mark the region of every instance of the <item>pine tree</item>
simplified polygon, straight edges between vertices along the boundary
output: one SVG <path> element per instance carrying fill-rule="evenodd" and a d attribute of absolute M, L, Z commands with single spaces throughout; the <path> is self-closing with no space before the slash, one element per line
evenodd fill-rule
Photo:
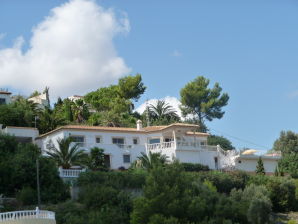
<path fill-rule="evenodd" d="M 256 174 L 263 175 L 265 175 L 265 170 L 263 162 L 261 158 L 262 157 L 259 157 L 256 168 Z"/>

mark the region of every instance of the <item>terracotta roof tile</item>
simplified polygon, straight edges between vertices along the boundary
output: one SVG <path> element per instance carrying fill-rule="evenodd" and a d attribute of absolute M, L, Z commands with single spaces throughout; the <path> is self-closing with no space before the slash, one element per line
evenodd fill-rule
<path fill-rule="evenodd" d="M 55 132 L 59 130 L 70 130 L 68 129 L 75 130 L 86 130 L 93 131 L 91 130 L 106 131 L 132 132 L 137 133 L 147 133 L 164 130 L 165 129 L 177 126 L 180 127 L 192 128 L 196 128 L 199 126 L 197 125 L 188 124 L 180 123 L 176 123 L 166 126 L 154 126 L 144 127 L 143 129 L 139 130 L 138 130 L 135 128 L 115 127 L 94 126 L 78 125 L 70 125 L 62 126 L 56 129 L 44 134 L 41 135 L 37 138 L 41 138 Z"/>
<path fill-rule="evenodd" d="M 185 134 L 189 135 L 193 135 L 205 137 L 206 136 L 210 136 L 210 134 L 209 133 L 197 132 L 188 132 Z"/>
<path fill-rule="evenodd" d="M 11 95 L 12 93 L 11 92 L 1 91 L 0 90 L 0 94 L 2 94 Z"/>

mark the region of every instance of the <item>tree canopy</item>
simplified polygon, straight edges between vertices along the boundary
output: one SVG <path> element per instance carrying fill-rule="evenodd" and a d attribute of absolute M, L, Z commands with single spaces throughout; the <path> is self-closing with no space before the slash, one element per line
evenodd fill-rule
<path fill-rule="evenodd" d="M 211 136 L 208 136 L 207 140 L 207 144 L 210 145 L 220 145 L 222 149 L 227 150 L 231 150 L 236 148 L 232 145 L 231 141 L 226 138 L 222 136 L 213 135 L 209 135 Z"/>
<path fill-rule="evenodd" d="M 298 175 L 298 134 L 295 133 L 291 131 L 282 131 L 279 138 L 275 141 L 273 147 L 273 151 L 280 151 L 282 154 L 282 158 L 279 162 L 279 169 L 287 173 L 289 173 L 293 176 L 297 177 Z"/>
<path fill-rule="evenodd" d="M 127 76 L 123 78 L 119 79 L 118 85 L 111 85 L 107 87 L 100 88 L 97 90 L 89 93 L 83 98 L 89 105 L 97 111 L 92 114 L 88 121 L 89 124 L 95 125 L 118 126 L 134 126 L 137 119 L 134 115 L 133 110 L 134 106 L 133 101 L 137 101 L 140 97 L 145 91 L 146 87 L 144 85 L 140 74 L 133 76 Z"/>
<path fill-rule="evenodd" d="M 172 123 L 179 122 L 180 120 L 180 118 L 173 106 L 172 106 L 164 101 L 165 100 L 158 100 L 157 102 L 153 104 L 149 104 L 149 105 L 146 111 L 144 111 L 143 115 L 144 119 L 148 117 L 145 116 L 149 116 L 150 124 L 155 125 L 168 125 Z"/>
<path fill-rule="evenodd" d="M 181 100 L 181 108 L 183 116 L 190 116 L 199 124 L 204 125 L 205 120 L 211 121 L 216 118 L 218 119 L 222 118 L 225 112 L 221 109 L 228 104 L 229 97 L 227 93 L 222 93 L 222 89 L 218 83 L 214 84 L 213 88 L 209 88 L 209 80 L 202 76 L 199 76 L 194 80 L 186 84 L 184 88 L 182 88 L 180 92 Z"/>

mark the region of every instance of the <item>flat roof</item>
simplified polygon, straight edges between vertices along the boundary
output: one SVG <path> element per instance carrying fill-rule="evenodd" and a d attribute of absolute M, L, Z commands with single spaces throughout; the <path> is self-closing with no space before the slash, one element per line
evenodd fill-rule
<path fill-rule="evenodd" d="M 280 155 L 273 155 L 275 156 L 269 155 L 241 155 L 236 159 L 240 160 L 239 159 L 257 160 L 261 157 L 262 160 L 277 160 L 281 159 L 282 156 Z"/>

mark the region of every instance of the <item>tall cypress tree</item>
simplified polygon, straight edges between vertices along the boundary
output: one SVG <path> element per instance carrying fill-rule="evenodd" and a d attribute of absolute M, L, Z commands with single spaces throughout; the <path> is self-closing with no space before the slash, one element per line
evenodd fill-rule
<path fill-rule="evenodd" d="M 265 175 L 265 170 L 263 162 L 261 158 L 262 157 L 259 157 L 256 168 L 256 174 L 261 175 Z"/>

